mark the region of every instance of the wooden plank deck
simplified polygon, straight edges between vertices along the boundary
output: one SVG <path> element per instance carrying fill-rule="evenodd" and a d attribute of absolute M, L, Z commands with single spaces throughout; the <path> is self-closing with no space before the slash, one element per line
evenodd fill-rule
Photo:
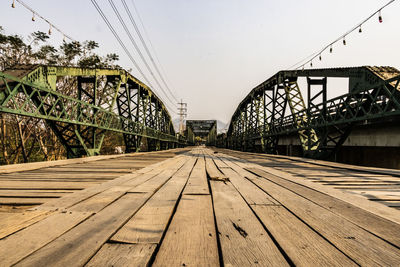
<path fill-rule="evenodd" d="M 396 192 L 400 180 L 398 171 L 366 168 L 296 158 L 219 150 L 198 147 L 184 150 L 138 155 L 136 160 L 129 156 L 38 169 L 0 175 L 0 185 L 4 180 L 3 195 L 12 197 L 15 191 L 22 196 L 35 198 L 38 191 L 41 197 L 52 196 L 41 205 L 13 212 L 0 212 L 0 266 L 247 266 L 398 266 L 400 262 L 400 210 L 394 205 L 387 205 L 387 201 L 397 202 Z M 67 184 L 71 190 L 49 185 L 54 182 Z M 355 188 L 370 189 L 374 193 L 367 196 Z M 17 181 L 23 184 L 25 189 L 19 189 Z M 40 192 L 37 185 L 46 186 Z M 51 178 L 51 169 L 56 170 Z M 14 188 L 8 185 L 15 181 Z M 74 189 L 83 184 L 81 190 Z"/>
<path fill-rule="evenodd" d="M 275 172 L 280 171 L 286 175 L 303 180 L 309 180 L 315 183 L 326 185 L 329 187 L 337 189 L 363 197 L 372 201 L 380 203 L 392 208 L 400 209 L 400 170 L 395 170 L 358 166 L 308 159 L 293 157 L 248 153 L 226 150 L 218 150 L 227 153 L 232 156 L 236 156 L 241 158 L 261 165 L 265 167 L 272 167 Z"/>
<path fill-rule="evenodd" d="M 52 200 L 92 186 L 101 183 L 112 180 L 122 175 L 130 173 L 134 171 L 175 156 L 186 149 L 176 149 L 174 150 L 147 153 L 142 153 L 123 155 L 104 156 L 92 157 L 90 161 L 82 159 L 65 160 L 50 162 L 43 162 L 3 166 L 0 167 L 0 212 L 20 212 L 28 208 L 39 205 Z"/>

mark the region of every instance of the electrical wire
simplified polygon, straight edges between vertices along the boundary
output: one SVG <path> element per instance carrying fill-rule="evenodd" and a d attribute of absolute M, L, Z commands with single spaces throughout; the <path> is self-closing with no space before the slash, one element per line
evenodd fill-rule
<path fill-rule="evenodd" d="M 288 68 L 289 69 L 295 69 L 304 68 L 305 64 L 310 64 L 312 67 L 312 61 L 319 56 L 321 61 L 321 56 L 323 52 L 325 52 L 329 48 L 331 53 L 332 51 L 332 46 L 336 43 L 341 40 L 343 40 L 343 44 L 346 45 L 346 36 L 358 29 L 359 29 L 359 32 L 363 32 L 361 30 L 361 26 L 368 21 L 377 14 L 379 13 L 379 22 L 382 22 L 381 11 L 388 6 L 394 2 L 396 0 L 390 0 L 389 2 L 384 5 L 365 19 L 361 22 L 336 39 L 325 46 L 320 50 L 312 54 L 304 59 L 300 61 Z"/>
<path fill-rule="evenodd" d="M 133 64 L 137 69 L 142 76 L 149 85 L 150 86 L 152 87 L 151 84 L 144 73 L 143 72 L 140 67 L 135 60 L 117 33 L 105 15 L 100 7 L 96 1 L 97 0 L 91 0 L 92 3 L 106 24 L 125 52 Z"/>
<path fill-rule="evenodd" d="M 96 0 L 91 0 L 92 3 L 95 8 L 106 24 L 120 45 L 133 64 L 137 69 L 142 76 L 143 78 L 149 86 L 153 88 L 153 87 L 148 79 L 141 69 L 140 67 L 135 60 L 132 55 L 127 48 L 124 43 L 121 39 L 116 31 L 109 21 L 99 5 L 98 4 Z M 165 106 L 171 111 L 175 113 L 174 109 L 173 109 L 164 103 Z"/>
<path fill-rule="evenodd" d="M 153 57 L 140 31 L 134 18 L 133 17 L 131 12 L 125 0 L 122 0 L 125 10 L 131 22 L 134 27 L 136 32 L 139 37 L 142 44 L 156 71 L 170 94 L 174 99 L 177 103 L 178 102 L 180 101 L 175 96 L 169 87 L 167 83 L 162 74 L 157 66 L 156 62 L 155 62 Z M 140 20 L 141 22 L 144 29 L 144 27 L 143 22 Z M 135 6 L 134 6 L 135 9 L 137 13 L 137 10 Z"/>
<path fill-rule="evenodd" d="M 76 40 L 64 32 L 52 23 L 47 19 L 42 16 L 28 5 L 21 0 L 14 0 L 16 1 L 22 5 L 23 7 L 32 12 L 33 16 L 33 21 L 35 16 L 36 16 L 43 20 L 44 21 L 49 24 L 50 28 L 49 30 L 49 34 L 51 34 L 51 29 L 53 29 L 57 31 L 65 37 L 63 38 L 66 38 L 72 41 L 76 41 Z M 12 7 L 15 7 L 14 2 L 13 3 Z"/>
<path fill-rule="evenodd" d="M 119 21 L 123 27 L 130 40 L 131 41 L 140 57 L 153 78 L 156 82 L 158 86 L 166 97 L 170 102 L 172 104 L 175 106 L 175 102 L 171 100 L 171 99 L 165 91 L 154 74 L 146 60 L 143 55 L 139 47 L 135 41 L 133 37 L 123 19 L 117 8 L 114 3 L 113 0 L 108 0 L 111 6 Z"/>
<path fill-rule="evenodd" d="M 153 52 L 162 72 L 166 78 L 167 81 L 171 84 L 171 81 L 169 80 L 163 67 L 152 42 L 147 31 L 139 12 L 134 2 L 134 0 L 131 0 L 133 6 L 138 17 L 142 27 L 147 40 L 149 40 L 148 41 Z M 178 102 L 179 102 L 179 97 L 177 97 L 178 99 L 174 99 Z M 172 85 L 174 88 L 175 86 L 172 83 Z"/>

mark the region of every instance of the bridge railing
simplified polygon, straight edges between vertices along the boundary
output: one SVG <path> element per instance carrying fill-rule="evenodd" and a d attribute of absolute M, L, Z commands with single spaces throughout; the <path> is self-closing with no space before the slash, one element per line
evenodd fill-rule
<path fill-rule="evenodd" d="M 329 100 L 325 103 L 321 103 L 307 110 L 300 111 L 294 115 L 285 116 L 281 123 L 274 123 L 270 125 L 270 131 L 265 132 L 265 135 L 279 135 L 297 132 L 300 129 L 319 128 L 341 124 L 345 124 L 391 116 L 400 115 L 400 87 L 399 89 L 400 76 L 388 80 L 377 87 L 360 91 L 349 93 Z M 301 118 L 299 117 L 308 119 L 307 126 L 299 128 L 295 126 L 296 122 L 294 118 Z M 326 113 L 322 107 L 327 106 Z M 392 82 L 395 82 L 394 87 Z"/>

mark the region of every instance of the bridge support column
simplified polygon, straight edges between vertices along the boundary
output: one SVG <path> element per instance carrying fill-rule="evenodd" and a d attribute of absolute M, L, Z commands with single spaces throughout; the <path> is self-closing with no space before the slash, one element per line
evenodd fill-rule
<path fill-rule="evenodd" d="M 161 141 L 159 140 L 147 138 L 147 150 L 150 151 L 159 151 L 161 146 Z"/>
<path fill-rule="evenodd" d="M 170 144 L 169 143 L 169 142 L 164 141 L 160 141 L 160 150 L 165 150 L 169 149 Z"/>

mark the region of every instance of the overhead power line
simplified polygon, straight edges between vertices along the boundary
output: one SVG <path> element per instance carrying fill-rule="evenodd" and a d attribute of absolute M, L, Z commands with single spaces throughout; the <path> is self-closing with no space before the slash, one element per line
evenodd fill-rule
<path fill-rule="evenodd" d="M 134 2 L 134 0 L 131 0 L 133 6 L 140 22 L 146 38 L 148 41 L 153 52 L 158 63 L 160 67 L 161 71 L 166 78 L 166 82 L 167 80 L 171 85 L 171 81 L 169 80 L 165 70 L 164 69 L 158 56 L 155 48 L 151 40 L 141 17 L 139 11 Z M 174 99 L 178 100 L 174 97 Z M 172 86 L 174 87 L 173 83 Z M 169 90 L 168 86 L 167 87 Z"/>
<path fill-rule="evenodd" d="M 142 44 L 155 69 L 171 96 L 178 102 L 178 100 L 174 94 L 169 87 L 167 83 L 162 74 L 157 66 L 157 65 L 144 39 L 130 10 L 125 0 L 122 0 L 125 10 L 131 22 L 134 27 L 136 32 L 139 37 Z M 135 6 L 134 7 L 138 15 L 138 12 Z M 141 21 L 143 28 L 144 28 L 143 22 Z"/>
<path fill-rule="evenodd" d="M 72 41 L 76 41 L 76 40 L 64 32 L 59 28 L 52 23 L 47 19 L 34 10 L 28 5 L 21 0 L 13 0 L 11 7 L 14 8 L 16 7 L 15 2 L 17 2 L 19 3 L 25 8 L 31 12 L 32 12 L 32 21 L 35 21 L 37 17 L 41 19 L 46 22 L 49 26 L 49 30 L 48 32 L 50 36 L 51 34 L 53 29 L 60 33 L 62 35 L 63 35 L 65 41 L 66 38 Z"/>
<path fill-rule="evenodd" d="M 111 6 L 119 21 L 123 27 L 125 31 L 133 45 L 146 67 L 150 74 L 153 78 L 156 83 L 166 97 L 168 101 L 175 106 L 175 102 L 170 98 L 161 85 L 157 78 L 154 74 L 146 60 L 143 55 L 140 49 L 129 30 L 122 17 L 114 3 L 113 0 L 108 0 Z"/>
<path fill-rule="evenodd" d="M 146 83 L 154 90 L 154 88 L 135 60 L 132 55 L 127 48 L 125 44 L 121 39 L 117 32 L 116 32 L 114 28 L 109 21 L 99 5 L 98 4 L 96 0 L 91 0 L 92 3 L 95 8 L 112 33 L 115 38 L 123 49 L 126 54 L 136 68 L 142 76 Z M 175 110 L 164 103 L 168 109 L 176 114 Z"/>
<path fill-rule="evenodd" d="M 394 2 L 396 0 L 390 0 L 388 3 L 381 7 L 365 19 L 333 41 L 328 44 L 318 51 L 313 53 L 307 57 L 288 68 L 289 69 L 297 69 L 304 68 L 304 66 L 309 64 L 311 68 L 313 66 L 313 62 L 317 57 L 321 62 L 322 58 L 322 54 L 329 49 L 329 52 L 332 53 L 333 51 L 333 45 L 340 41 L 342 41 L 343 45 L 347 45 L 346 38 L 347 36 L 357 30 L 358 30 L 359 33 L 362 33 L 362 26 L 368 21 L 375 16 L 378 15 L 378 19 L 379 23 L 383 22 L 381 11 L 388 6 Z"/>
<path fill-rule="evenodd" d="M 92 3 L 106 24 L 125 52 L 133 64 L 137 69 L 142 76 L 149 85 L 150 87 L 151 85 L 151 84 L 149 80 L 148 80 L 146 76 L 143 72 L 140 67 L 135 60 L 129 51 L 126 47 L 124 43 L 121 39 L 118 34 L 113 27 L 98 4 L 96 1 L 97 0 L 91 0 Z"/>

